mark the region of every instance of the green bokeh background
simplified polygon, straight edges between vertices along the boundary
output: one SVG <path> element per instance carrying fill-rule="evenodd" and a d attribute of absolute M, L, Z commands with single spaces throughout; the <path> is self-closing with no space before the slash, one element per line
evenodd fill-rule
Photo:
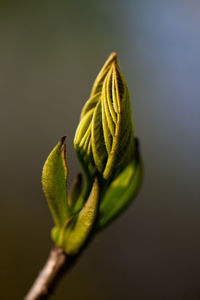
<path fill-rule="evenodd" d="M 52 221 L 42 193 L 40 178 L 44 161 L 61 136 L 67 135 L 67 161 L 69 169 L 69 184 L 80 169 L 73 148 L 73 139 L 82 106 L 88 98 L 93 81 L 110 52 L 117 51 L 120 66 L 129 87 L 136 136 L 140 138 L 145 167 L 145 177 L 142 189 L 135 203 L 103 233 L 99 235 L 85 252 L 76 266 L 60 283 L 52 299 L 89 300 L 151 300 L 194 300 L 200 298 L 200 187 L 199 183 L 200 175 L 200 80 L 200 4 L 199 0 L 181 1 L 144 0 L 58 1 L 0 1 L 0 130 L 1 139 L 0 156 L 1 175 L 0 226 L 0 298 L 6 300 L 22 299 L 45 260 L 51 247 L 50 232 Z"/>

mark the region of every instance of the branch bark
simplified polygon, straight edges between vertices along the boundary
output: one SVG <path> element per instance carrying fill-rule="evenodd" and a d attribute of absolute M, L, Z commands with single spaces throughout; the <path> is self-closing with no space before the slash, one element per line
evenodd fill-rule
<path fill-rule="evenodd" d="M 25 297 L 24 300 L 38 300 L 47 299 L 47 298 L 52 291 L 56 283 L 60 278 L 71 266 L 75 258 L 72 258 L 66 255 L 66 254 L 61 248 L 55 247 L 50 251 L 50 254 L 45 265 L 41 271 L 33 284 L 33 285 Z"/>

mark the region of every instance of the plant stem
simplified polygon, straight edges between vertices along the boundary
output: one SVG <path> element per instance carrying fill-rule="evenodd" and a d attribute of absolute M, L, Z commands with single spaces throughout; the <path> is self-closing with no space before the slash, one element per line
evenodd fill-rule
<path fill-rule="evenodd" d="M 45 299 L 49 296 L 58 280 L 71 266 L 75 259 L 75 256 L 74 258 L 67 256 L 65 252 L 60 248 L 56 247 L 52 247 L 54 248 L 50 251 L 50 254 L 45 265 L 41 271 L 33 284 L 31 288 L 25 297 L 24 300 L 40 300 Z"/>

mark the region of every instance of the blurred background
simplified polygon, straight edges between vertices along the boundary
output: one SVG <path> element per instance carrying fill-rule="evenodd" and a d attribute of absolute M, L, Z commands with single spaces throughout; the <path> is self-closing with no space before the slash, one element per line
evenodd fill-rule
<path fill-rule="evenodd" d="M 200 55 L 200 4 L 199 0 L 181 1 L 144 0 L 58 1 L 9 1 L 1 0 L 0 5 L 0 131 L 1 138 L 0 157 L 1 178 L 0 221 L 0 299 L 22 299 L 45 261 L 51 247 L 50 232 L 53 224 L 42 192 L 40 177 L 44 161 L 61 136 L 67 135 L 67 161 L 69 169 L 69 184 L 80 169 L 73 148 L 73 140 L 81 109 L 88 97 L 93 81 L 110 52 L 117 51 L 121 69 L 129 88 L 136 136 L 140 138 L 145 168 L 145 176 L 143 186 L 137 199 L 121 217 L 96 238 L 70 273 L 62 280 L 51 299 L 90 300 L 139 300 L 162 299 L 191 300 L 200 299 L 200 158 Z"/>

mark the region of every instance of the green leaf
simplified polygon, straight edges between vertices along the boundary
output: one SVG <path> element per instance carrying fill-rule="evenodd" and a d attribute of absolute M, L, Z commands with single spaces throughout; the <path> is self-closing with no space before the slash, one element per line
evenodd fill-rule
<path fill-rule="evenodd" d="M 71 220 L 67 221 L 60 234 L 58 245 L 62 247 L 68 255 L 74 255 L 78 253 L 85 243 L 94 225 L 97 214 L 98 209 L 99 195 L 99 186 L 97 178 L 95 178 L 90 195 L 83 208 L 76 215 L 71 218 Z"/>
<path fill-rule="evenodd" d="M 63 137 L 52 151 L 48 157 L 44 165 L 42 173 L 42 185 L 45 197 L 52 215 L 54 221 L 57 227 L 61 227 L 66 220 L 70 215 L 70 210 L 67 201 L 66 185 L 67 177 L 67 168 L 65 158 L 65 137 Z"/>
<path fill-rule="evenodd" d="M 141 185 L 142 179 L 142 164 L 141 160 L 139 156 L 139 149 L 135 160 L 134 158 L 126 167 L 112 182 L 106 191 L 100 204 L 100 211 L 97 226 L 98 229 L 102 229 L 122 212 L 126 208 L 136 195 Z"/>

